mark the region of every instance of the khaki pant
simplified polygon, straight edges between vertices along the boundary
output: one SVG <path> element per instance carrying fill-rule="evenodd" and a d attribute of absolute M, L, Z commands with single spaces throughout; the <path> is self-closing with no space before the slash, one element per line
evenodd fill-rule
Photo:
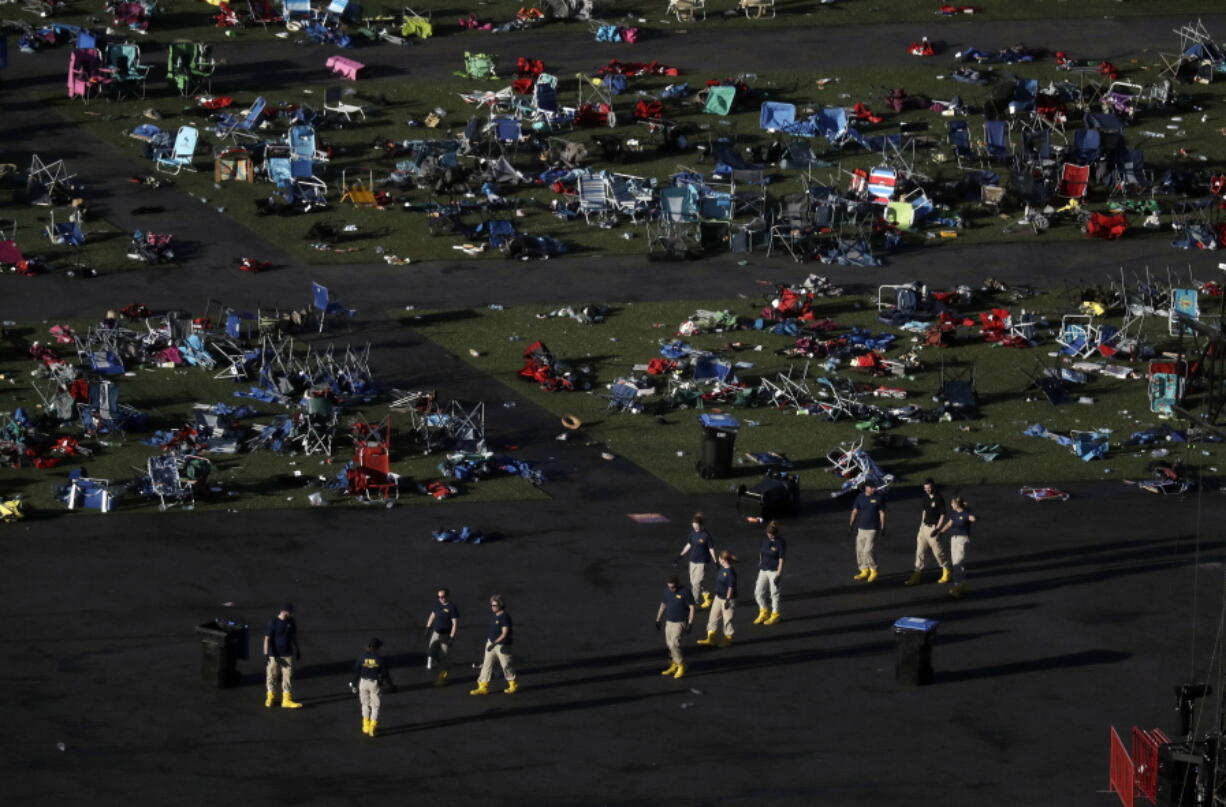
<path fill-rule="evenodd" d="M 266 687 L 269 692 L 276 692 L 278 679 L 283 693 L 292 693 L 293 661 L 293 656 L 272 656 L 266 666 Z"/>
<path fill-rule="evenodd" d="M 428 656 L 433 662 L 433 666 L 439 672 L 447 672 L 447 660 L 453 639 L 450 633 L 440 633 L 436 631 L 432 631 L 429 639 L 427 651 Z"/>
<path fill-rule="evenodd" d="M 856 545 L 857 565 L 858 569 L 877 569 L 874 553 L 874 544 L 878 530 L 858 529 L 856 535 Z"/>
<path fill-rule="evenodd" d="M 948 559 L 940 542 L 936 526 L 921 522 L 917 534 L 916 542 L 915 571 L 922 571 L 925 567 L 926 554 L 929 549 L 940 567 L 945 568 L 949 567 Z"/>
<path fill-rule="evenodd" d="M 952 581 L 956 584 L 962 584 L 965 580 L 965 554 L 967 545 L 969 542 L 969 536 L 963 535 L 952 535 L 950 538 L 952 561 Z"/>
<path fill-rule="evenodd" d="M 362 716 L 364 720 L 378 721 L 381 703 L 381 688 L 378 681 L 361 678 L 358 685 L 358 692 L 361 705 Z"/>
<path fill-rule="evenodd" d="M 494 668 L 496 662 L 500 664 L 505 678 L 509 682 L 515 680 L 516 675 L 512 666 L 512 655 L 509 647 L 487 643 L 487 647 L 478 679 L 478 683 L 487 683 L 491 680 Z"/>
<path fill-rule="evenodd" d="M 760 609 L 765 609 L 769 606 L 771 610 L 778 612 L 780 609 L 781 593 L 778 579 L 779 571 L 759 570 L 755 586 L 755 599 Z"/>
<path fill-rule="evenodd" d="M 691 592 L 697 604 L 701 602 L 704 591 L 704 580 L 706 567 L 706 563 L 695 563 L 691 562 L 689 565 L 689 579 Z"/>
<path fill-rule="evenodd" d="M 684 658 L 682 654 L 681 643 L 681 639 L 685 623 L 669 621 L 665 623 L 665 637 L 666 645 L 673 663 L 679 665 L 684 664 Z"/>
<path fill-rule="evenodd" d="M 710 611 L 707 626 L 707 632 L 718 632 L 722 628 L 723 635 L 730 638 L 734 635 L 733 621 L 735 605 L 735 601 L 716 596 Z"/>

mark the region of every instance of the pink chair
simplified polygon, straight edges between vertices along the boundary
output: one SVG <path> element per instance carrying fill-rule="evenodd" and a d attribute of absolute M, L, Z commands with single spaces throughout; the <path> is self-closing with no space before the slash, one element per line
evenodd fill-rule
<path fill-rule="evenodd" d="M 100 51 L 95 48 L 81 48 L 73 50 L 70 56 L 67 83 L 69 98 L 81 97 L 87 102 L 91 93 L 96 94 L 110 81 L 109 70 L 104 67 Z"/>

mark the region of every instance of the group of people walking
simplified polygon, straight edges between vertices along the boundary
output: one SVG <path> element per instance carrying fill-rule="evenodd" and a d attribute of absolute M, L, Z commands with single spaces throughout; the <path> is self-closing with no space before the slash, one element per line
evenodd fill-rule
<path fill-rule="evenodd" d="M 729 550 L 716 551 L 701 514 L 694 514 L 686 541 L 673 564 L 688 563 L 688 587 L 675 575 L 667 578 L 656 614 L 655 629 L 663 631 L 670 663 L 661 675 L 682 678 L 687 670 L 681 638 L 692 630 L 698 610 L 708 610 L 706 633 L 696 644 L 708 647 L 729 647 L 733 641 L 736 598 L 740 593 L 735 556 Z M 923 499 L 913 573 L 904 583 L 909 586 L 920 583 L 929 553 L 943 570 L 937 583 L 953 582 L 948 592 L 957 599 L 965 594 L 965 555 L 976 518 L 963 498 L 955 497 L 948 508 L 932 479 L 923 482 Z M 267 624 L 263 644 L 266 666 L 266 708 L 276 706 L 279 687 L 281 708 L 297 709 L 303 706 L 292 698 L 294 662 L 301 659 L 293 604 L 286 603 Z M 488 599 L 491 615 L 480 673 L 470 696 L 488 696 L 495 669 L 500 667 L 507 682 L 505 694 L 517 693 L 520 685 L 513 665 L 513 623 L 502 596 L 495 594 Z M 760 542 L 754 596 L 759 611 L 752 624 L 771 626 L 781 621 L 781 583 L 788 547 L 776 522 L 770 521 Z M 886 498 L 874 485 L 865 483 L 851 510 L 849 525 L 854 531 L 858 573 L 852 579 L 872 583 L 879 577 L 875 553 L 877 539 L 884 534 L 886 523 Z M 376 736 L 383 691 L 394 689 L 386 660 L 380 655 L 381 641 L 372 637 L 355 664 L 349 687 L 360 699 L 363 735 Z M 435 671 L 434 686 L 446 686 L 449 679 L 449 658 L 460 625 L 460 613 L 447 588 L 440 588 L 425 623 L 427 639 L 427 668 Z M 707 566 L 718 567 L 711 588 L 706 588 Z M 949 540 L 948 554 L 941 543 L 946 534 Z"/>
<path fill-rule="evenodd" d="M 737 585 L 736 557 L 727 550 L 716 552 L 712 538 L 704 527 L 703 514 L 693 515 L 690 532 L 673 565 L 688 561 L 688 589 L 676 575 L 667 578 L 656 615 L 656 630 L 663 630 L 671 664 L 660 674 L 681 679 L 687 670 L 681 640 L 692 629 L 698 610 L 709 610 L 706 636 L 696 643 L 707 647 L 730 647 L 735 633 L 733 622 Z M 947 592 L 958 599 L 965 595 L 965 554 L 976 518 L 963 498 L 953 498 L 948 509 L 932 478 L 923 482 L 924 497 L 916 544 L 914 572 L 903 584 L 910 586 L 920 583 L 929 552 L 943 571 L 937 583 L 952 583 Z M 885 533 L 886 505 L 884 494 L 872 483 L 865 483 L 857 497 L 850 514 L 849 525 L 854 531 L 858 572 L 852 580 L 872 583 L 879 577 L 875 553 L 877 539 Z M 775 625 L 780 621 L 781 582 L 788 547 L 775 521 L 769 522 L 760 544 L 754 597 L 759 609 L 753 625 Z M 712 590 L 706 587 L 707 566 L 718 566 Z M 948 535 L 950 550 L 947 554 L 942 545 L 943 535 Z"/>
<path fill-rule="evenodd" d="M 269 622 L 265 630 L 263 650 L 266 661 L 266 708 L 276 706 L 279 687 L 282 708 L 297 709 L 303 706 L 292 698 L 294 662 L 301 659 L 293 604 L 286 603 Z M 490 597 L 491 620 L 485 644 L 483 661 L 476 686 L 469 694 L 477 696 L 490 694 L 489 685 L 496 667 L 500 667 L 507 684 L 504 693 L 511 694 L 518 692 L 519 684 L 513 665 L 513 623 L 502 596 L 495 594 Z M 381 693 L 395 689 L 385 660 L 380 653 L 383 642 L 375 636 L 368 641 L 365 652 L 357 659 L 348 687 L 359 697 L 362 719 L 362 734 L 376 736 L 381 706 Z M 425 625 L 427 635 L 427 668 L 435 671 L 434 686 L 445 686 L 449 679 L 449 656 L 459 628 L 459 608 L 451 601 L 449 589 L 440 588 Z"/>

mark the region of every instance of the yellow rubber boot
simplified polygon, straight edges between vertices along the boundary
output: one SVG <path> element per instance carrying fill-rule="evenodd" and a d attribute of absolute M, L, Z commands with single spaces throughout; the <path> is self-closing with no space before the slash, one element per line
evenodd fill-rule
<path fill-rule="evenodd" d="M 504 689 L 505 694 L 513 694 L 517 692 L 519 688 L 519 685 L 517 679 L 508 681 L 508 684 L 505 690 Z"/>
<path fill-rule="evenodd" d="M 374 737 L 376 733 L 377 725 L 377 721 L 371 720 L 369 723 L 369 727 L 367 733 L 370 737 Z"/>
<path fill-rule="evenodd" d="M 445 686 L 448 682 L 448 675 L 449 675 L 447 671 L 441 671 L 438 675 L 433 683 L 434 686 L 439 687 Z"/>
<path fill-rule="evenodd" d="M 922 577 L 921 572 L 917 570 L 905 581 L 904 580 L 904 585 L 911 586 L 915 585 L 921 582 Z"/>
<path fill-rule="evenodd" d="M 275 692 L 269 690 L 266 695 L 265 706 L 266 708 L 270 708 L 274 706 L 276 698 Z"/>
<path fill-rule="evenodd" d="M 753 624 L 761 624 L 765 622 L 768 618 L 770 614 L 770 609 L 760 607 L 758 616 L 753 622 Z"/>
<path fill-rule="evenodd" d="M 866 583 L 870 583 L 875 581 L 878 576 L 878 570 L 875 568 L 869 570 L 869 573 L 865 580 Z"/>
<path fill-rule="evenodd" d="M 686 670 L 686 665 L 682 664 L 677 665 L 675 672 L 673 676 L 676 680 L 682 678 Z"/>
<path fill-rule="evenodd" d="M 699 645 L 711 647 L 716 646 L 715 635 L 716 637 L 716 631 L 708 631 L 705 639 L 701 639 L 696 642 Z"/>
<path fill-rule="evenodd" d="M 477 688 L 469 692 L 470 695 L 489 695 L 489 687 L 488 682 L 478 682 Z"/>
<path fill-rule="evenodd" d="M 668 668 L 661 672 L 661 675 L 666 676 L 673 675 L 679 666 L 675 662 L 671 662 Z"/>
<path fill-rule="evenodd" d="M 709 592 L 703 592 L 703 600 L 699 608 L 705 610 L 710 609 L 713 603 L 713 595 Z"/>
<path fill-rule="evenodd" d="M 365 735 L 370 733 L 370 727 L 371 721 L 367 718 L 363 718 L 362 723 L 362 733 Z"/>
<path fill-rule="evenodd" d="M 941 576 L 937 582 L 939 584 L 943 584 L 949 582 L 951 575 L 950 569 L 947 567 L 943 567 Z"/>
<path fill-rule="evenodd" d="M 780 612 L 776 611 L 772 611 L 769 617 L 763 624 L 768 625 L 772 625 L 776 624 L 780 621 L 781 617 Z"/>
<path fill-rule="evenodd" d="M 719 646 L 725 648 L 731 646 L 734 638 L 730 635 L 724 635 L 722 639 L 719 644 Z"/>
<path fill-rule="evenodd" d="M 293 701 L 290 691 L 283 691 L 281 703 L 281 708 L 294 709 L 302 708 L 302 704 L 298 702 Z"/>
<path fill-rule="evenodd" d="M 869 575 L 869 569 L 865 568 L 860 568 L 858 574 L 851 579 L 856 580 L 862 580 L 866 579 Z"/>

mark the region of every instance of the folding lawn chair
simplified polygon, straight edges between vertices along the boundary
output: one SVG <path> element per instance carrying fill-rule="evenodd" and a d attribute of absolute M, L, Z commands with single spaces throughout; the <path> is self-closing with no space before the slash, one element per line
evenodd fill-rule
<path fill-rule="evenodd" d="M 702 113 L 717 115 L 722 117 L 730 115 L 735 101 L 737 90 L 734 86 L 712 86 L 707 89 L 707 94 Z"/>
<path fill-rule="evenodd" d="M 1168 319 L 1168 334 L 1173 335 L 1179 335 L 1193 332 L 1191 327 L 1187 324 L 1188 320 L 1195 322 L 1200 320 L 1200 313 L 1198 291 L 1194 289 L 1172 288 Z"/>
<path fill-rule="evenodd" d="M 966 418 L 975 417 L 978 412 L 978 399 L 975 383 L 976 375 L 974 362 L 959 367 L 955 367 L 942 362 L 940 366 L 940 379 L 937 397 L 941 404 L 940 408 L 943 414 L 947 413 L 956 418 Z"/>
<path fill-rule="evenodd" d="M 178 129 L 173 146 L 169 151 L 159 151 L 155 157 L 155 168 L 161 172 L 176 174 L 185 169 L 193 172 L 192 161 L 197 145 L 199 133 L 195 127 L 184 125 Z"/>
<path fill-rule="evenodd" d="M 886 165 L 879 165 L 870 171 L 867 188 L 869 197 L 874 203 L 886 205 L 891 201 L 896 190 L 898 179 L 897 171 L 893 167 Z"/>
<path fill-rule="evenodd" d="M 316 282 L 311 283 L 311 308 L 319 318 L 319 324 L 318 331 L 322 334 L 328 317 L 344 314 L 351 319 L 355 312 L 347 308 L 334 297 L 328 288 Z"/>
<path fill-rule="evenodd" d="M 261 96 L 255 99 L 251 106 L 241 118 L 224 113 L 216 128 L 216 133 L 219 138 L 228 138 L 235 142 L 239 136 L 253 140 L 259 140 L 257 132 L 267 101 Z"/>
<path fill-rule="evenodd" d="M 186 96 L 202 92 L 207 94 L 211 88 L 211 80 L 216 68 L 216 63 L 212 55 L 211 47 L 202 43 L 183 41 L 177 41 L 169 44 L 167 60 L 167 81 L 182 95 Z"/>
<path fill-rule="evenodd" d="M 1078 129 L 1074 134 L 1074 141 L 1068 156 L 1069 160 L 1087 166 L 1097 161 L 1102 153 L 1102 135 L 1100 129 L 1090 128 Z"/>
<path fill-rule="evenodd" d="M 110 490 L 110 481 L 86 476 L 83 468 L 75 468 L 69 471 L 67 487 L 63 490 L 62 497 L 69 510 L 94 509 L 108 514 L 113 508 L 113 496 Z"/>
<path fill-rule="evenodd" d="M 163 511 L 180 504 L 189 504 L 194 501 L 193 486 L 185 484 L 180 474 L 179 457 L 172 453 L 153 455 L 147 460 L 146 470 L 151 492 L 159 498 L 159 509 Z"/>
<path fill-rule="evenodd" d="M 611 224 L 615 218 L 615 212 L 610 197 L 607 179 L 600 175 L 587 175 L 578 177 L 576 181 L 579 205 L 579 210 L 584 216 L 585 220 L 589 225 L 593 223 L 593 215 L 598 224 L 605 226 Z"/>
<path fill-rule="evenodd" d="M 83 247 L 85 243 L 85 235 L 81 228 L 79 220 L 75 215 L 69 217 L 67 221 L 55 222 L 55 212 L 53 208 L 50 215 L 51 220 L 45 231 L 51 243 L 58 245 L 74 247 Z"/>
<path fill-rule="evenodd" d="M 1147 372 L 1148 385 L 1147 389 L 1150 411 L 1162 417 L 1173 417 L 1174 407 L 1178 405 L 1183 397 L 1186 380 L 1184 375 L 1180 371 L 1182 367 L 1180 362 L 1151 362 Z"/>
<path fill-rule="evenodd" d="M 672 13 L 679 22 L 690 22 L 706 19 L 705 0 L 670 0 L 666 13 Z"/>
<path fill-rule="evenodd" d="M 342 181 L 343 189 L 340 199 L 341 205 L 347 201 L 357 207 L 377 207 L 378 203 L 371 185 L 358 182 L 346 184 Z"/>
<path fill-rule="evenodd" d="M 1009 162 L 1012 157 L 1012 147 L 1009 141 L 1009 131 L 1008 122 L 1003 120 L 990 120 L 985 122 L 984 126 L 985 144 L 984 142 L 986 156 L 990 162 Z"/>
<path fill-rule="evenodd" d="M 774 18 L 776 13 L 775 4 L 775 0 L 739 0 L 738 6 L 745 14 L 748 19 L 753 19 Z"/>
<path fill-rule="evenodd" d="M 977 159 L 978 155 L 973 147 L 969 130 L 968 123 L 962 119 L 956 119 L 948 122 L 947 126 L 948 140 L 959 166 L 963 168 L 963 160 Z"/>
<path fill-rule="evenodd" d="M 1096 351 L 1100 338 L 1099 327 L 1093 323 L 1092 315 L 1074 314 L 1068 314 L 1063 316 L 1060 330 L 1054 340 L 1062 347 L 1062 354 L 1083 358 L 1090 356 Z"/>
<path fill-rule="evenodd" d="M 497 79 L 495 56 L 484 53 L 472 53 L 465 50 L 464 57 L 464 70 L 455 74 L 460 77 L 471 79 Z"/>
<path fill-rule="evenodd" d="M 298 124 L 290 127 L 286 135 L 287 141 L 292 151 L 294 160 L 310 162 L 324 162 L 328 161 L 328 156 L 316 147 L 316 134 L 313 127 L 305 124 Z"/>
<path fill-rule="evenodd" d="M 353 115 L 360 115 L 364 121 L 366 117 L 363 107 L 344 102 L 342 94 L 342 88 L 338 86 L 331 86 L 325 89 L 325 97 L 323 108 L 325 112 L 332 112 L 344 116 L 347 121 L 352 121 Z"/>

